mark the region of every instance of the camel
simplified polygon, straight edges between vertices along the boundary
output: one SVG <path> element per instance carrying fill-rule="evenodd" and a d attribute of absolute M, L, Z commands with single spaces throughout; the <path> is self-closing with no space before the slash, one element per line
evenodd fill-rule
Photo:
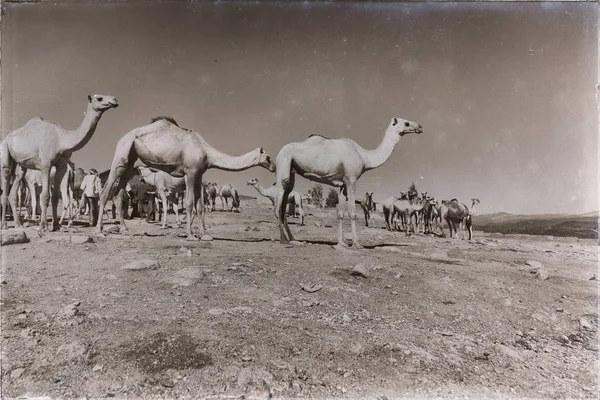
<path fill-rule="evenodd" d="M 218 194 L 218 187 L 217 183 L 211 182 L 207 183 L 206 192 L 208 194 L 208 198 L 210 205 L 210 209 L 211 211 L 215 211 L 216 198 L 217 198 Z"/>
<path fill-rule="evenodd" d="M 390 197 L 381 203 L 387 230 L 392 231 L 393 216 L 394 210 L 393 203 L 399 199 L 393 196 L 390 196 Z"/>
<path fill-rule="evenodd" d="M 73 196 L 75 205 L 77 210 L 79 210 L 81 203 L 83 192 L 81 188 L 82 181 L 86 174 L 82 168 L 75 168 L 73 172 Z"/>
<path fill-rule="evenodd" d="M 356 200 L 355 202 L 358 206 L 359 204 L 363 210 L 365 218 L 365 226 L 369 228 L 369 222 L 372 218 L 371 211 L 374 211 L 374 203 L 372 199 L 373 193 L 374 192 L 366 192 L 365 197 L 360 201 Z"/>
<path fill-rule="evenodd" d="M 473 233 L 472 228 L 472 213 L 465 204 L 459 203 L 457 199 L 453 199 L 449 201 L 443 200 L 439 210 L 440 217 L 442 221 L 442 236 L 445 237 L 445 234 L 443 230 L 443 221 L 445 220 L 449 226 L 450 238 L 452 238 L 453 229 L 457 238 L 458 236 L 456 225 L 459 224 L 462 238 L 464 239 L 464 228 L 466 227 L 469 233 L 469 240 L 472 240 Z M 472 207 L 480 203 L 478 199 L 472 199 Z"/>
<path fill-rule="evenodd" d="M 10 201 L 12 208 L 16 209 L 17 197 L 24 175 L 28 169 L 41 170 L 42 191 L 40 196 L 42 204 L 40 230 L 47 231 L 47 209 L 49 201 L 50 179 L 51 168 L 56 167 L 54 178 L 54 186 L 52 192 L 52 230 L 60 229 L 57 216 L 57 206 L 61 182 L 67 170 L 67 164 L 73 152 L 78 151 L 86 145 L 94 134 L 99 121 L 104 112 L 112 108 L 118 107 L 118 103 L 114 96 L 96 95 L 88 95 L 88 104 L 84 120 L 76 130 L 66 130 L 56 123 L 37 117 L 30 120 L 22 127 L 10 133 L 1 144 L 2 152 L 0 163 L 1 170 L 0 187 L 7 187 L 11 176 L 15 175 L 15 182 L 10 192 Z M 8 192 L 4 191 L 1 198 L 1 222 L 2 228 L 6 229 L 7 225 L 5 216 Z M 18 214 L 14 219 L 17 227 L 22 226 Z M 22 168 L 16 170 L 17 163 Z"/>
<path fill-rule="evenodd" d="M 270 188 L 263 188 L 259 182 L 258 178 L 254 178 L 254 179 L 247 181 L 247 185 L 253 186 L 261 195 L 268 198 L 272 203 L 274 207 L 276 203 L 277 187 L 273 184 Z M 304 217 L 303 202 L 302 197 L 299 193 L 295 191 L 291 191 L 288 197 L 288 204 L 294 205 L 294 216 L 296 216 L 296 205 L 298 208 L 298 215 L 301 219 L 300 226 L 305 226 Z"/>
<path fill-rule="evenodd" d="M 67 171 L 60 183 L 60 189 L 62 204 L 62 212 L 59 224 L 61 226 L 68 209 L 69 217 L 68 227 L 72 226 L 73 216 L 74 218 L 73 209 L 75 207 L 74 196 L 74 177 L 75 167 L 73 163 L 68 160 L 67 167 Z M 37 188 L 42 186 L 42 174 L 40 170 L 29 169 L 24 175 L 24 180 L 27 186 L 30 195 L 29 196 L 32 213 L 31 218 L 36 221 L 38 191 Z M 55 179 L 56 167 L 52 167 L 50 175 L 50 180 L 52 183 Z M 18 165 L 16 169 L 21 169 Z"/>
<path fill-rule="evenodd" d="M 163 219 L 162 228 L 167 228 L 167 218 L 168 200 L 172 201 L 172 207 L 176 217 L 176 223 L 177 227 L 180 227 L 179 213 L 178 208 L 178 194 L 185 192 L 185 180 L 182 176 L 181 178 L 174 177 L 167 173 L 161 170 L 153 169 L 144 166 L 140 166 L 137 168 L 144 181 L 150 185 L 155 187 L 163 206 Z"/>
<path fill-rule="evenodd" d="M 197 209 L 200 213 L 201 227 L 201 238 L 205 232 L 202 181 L 202 177 L 206 170 L 212 168 L 230 171 L 238 171 L 260 166 L 274 172 L 275 166 L 263 148 L 259 147 L 242 156 L 231 156 L 217 150 L 208 144 L 200 134 L 180 127 L 175 120 L 169 117 L 157 117 L 152 119 L 150 124 L 136 128 L 124 135 L 117 144 L 108 179 L 100 198 L 100 207 L 103 208 L 117 180 L 117 193 L 122 193 L 126 183 L 133 177 L 133 166 L 138 159 L 149 167 L 159 169 L 177 178 L 185 177 L 186 195 L 186 231 L 188 240 L 198 240 L 192 233 L 193 207 L 198 202 Z M 103 226 L 103 218 L 99 218 L 96 231 L 101 233 Z M 123 230 L 128 231 L 123 220 Z M 117 207 L 121 207 L 121 202 L 117 202 Z"/>
<path fill-rule="evenodd" d="M 229 184 L 224 184 L 219 190 L 218 195 L 221 201 L 222 208 L 221 211 L 225 210 L 225 204 L 227 207 L 231 212 L 235 209 L 239 213 L 239 195 L 237 191 L 233 186 Z M 232 199 L 232 205 L 230 210 L 229 208 L 228 199 L 230 198 Z"/>
<path fill-rule="evenodd" d="M 317 135 L 312 135 L 303 142 L 294 142 L 283 146 L 278 155 L 276 161 L 277 177 L 276 181 L 277 191 L 277 203 L 275 207 L 275 212 L 279 225 L 282 244 L 294 239 L 287 223 L 286 211 L 289 194 L 294 188 L 296 173 L 311 181 L 342 188 L 343 193 L 348 195 L 347 203 L 352 232 L 353 246 L 356 250 L 362 248 L 358 240 L 356 229 L 356 221 L 357 217 L 355 199 L 356 182 L 364 172 L 371 170 L 380 166 L 390 157 L 401 136 L 411 133 L 419 134 L 423 132 L 421 125 L 399 118 L 393 118 L 386 130 L 383 140 L 378 148 L 373 150 L 366 150 L 350 139 L 331 139 Z M 338 247 L 347 247 L 343 237 L 343 222 L 344 214 L 342 200 L 338 204 Z"/>
<path fill-rule="evenodd" d="M 417 233 L 419 229 L 419 214 L 423 209 L 425 202 L 414 193 L 407 199 L 398 199 L 393 204 L 394 210 L 394 214 L 399 216 L 403 224 L 406 236 L 409 236 L 411 231 Z M 413 222 L 413 218 L 417 226 L 416 231 Z M 408 217 L 408 221 L 404 219 Z"/>

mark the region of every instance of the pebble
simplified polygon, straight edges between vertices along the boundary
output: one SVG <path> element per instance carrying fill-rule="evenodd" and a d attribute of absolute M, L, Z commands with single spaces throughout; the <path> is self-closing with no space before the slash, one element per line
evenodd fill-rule
<path fill-rule="evenodd" d="M 549 273 L 546 269 L 542 268 L 539 268 L 536 273 L 536 277 L 541 280 L 547 280 L 549 277 Z"/>
<path fill-rule="evenodd" d="M 140 259 L 142 260 L 138 260 L 128 263 L 121 267 L 121 270 L 138 270 L 155 269 L 160 267 L 160 265 L 157 260 L 147 259 Z"/>
<path fill-rule="evenodd" d="M 589 329 L 590 330 L 592 329 L 592 325 L 590 321 L 586 318 L 585 317 L 581 317 L 579 320 L 580 325 L 585 329 Z"/>
<path fill-rule="evenodd" d="M 318 284 L 305 284 L 301 283 L 298 285 L 302 288 L 301 289 L 309 293 L 313 293 L 318 291 L 322 289 L 322 285 Z"/>
<path fill-rule="evenodd" d="M 342 318 L 343 322 L 347 323 L 351 322 L 351 318 L 345 313 L 344 313 Z"/>
<path fill-rule="evenodd" d="M 357 264 L 351 268 L 350 274 L 354 276 L 360 276 L 366 278 L 368 277 L 368 271 L 366 266 L 362 264 Z"/>
<path fill-rule="evenodd" d="M 533 260 L 529 260 L 525 262 L 525 264 L 535 269 L 543 268 L 544 266 L 541 262 Z"/>
<path fill-rule="evenodd" d="M 101 371 L 104 368 L 101 365 L 97 364 L 93 367 L 92 371 L 95 372 Z"/>
<path fill-rule="evenodd" d="M 119 226 L 115 225 L 113 225 L 105 229 L 104 230 L 105 233 L 118 233 L 120 231 Z"/>
<path fill-rule="evenodd" d="M 24 231 L 19 229 L 15 229 L 13 230 L 3 231 L 1 236 L 1 240 L 0 244 L 3 245 L 20 244 L 29 242 L 29 239 Z"/>
<path fill-rule="evenodd" d="M 23 368 L 18 368 L 11 371 L 10 377 L 14 379 L 21 377 L 21 376 L 25 371 L 25 369 Z"/>

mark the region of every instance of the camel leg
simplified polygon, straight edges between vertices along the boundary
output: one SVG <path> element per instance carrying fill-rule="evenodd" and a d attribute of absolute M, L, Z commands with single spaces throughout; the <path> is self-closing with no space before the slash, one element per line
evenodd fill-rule
<path fill-rule="evenodd" d="M 167 227 L 167 202 L 168 204 L 167 196 L 164 190 L 159 190 L 159 195 L 162 203 L 163 213 L 163 220 L 162 227 L 163 229 Z"/>
<path fill-rule="evenodd" d="M 72 226 L 72 208 L 73 202 L 69 186 L 68 171 L 66 171 L 64 177 L 61 181 L 60 186 L 60 191 L 62 203 L 62 210 L 61 217 L 59 221 L 59 225 L 62 225 L 65 216 L 68 210 L 69 215 L 69 219 L 68 226 Z"/>
<path fill-rule="evenodd" d="M 281 243 L 285 244 L 289 242 L 294 239 L 292 234 L 287 223 L 287 210 L 289 198 L 289 194 L 293 188 L 293 181 L 290 176 L 287 183 L 279 184 L 278 189 L 276 202 L 276 206 L 274 207 L 276 218 L 277 218 L 280 230 Z"/>
<path fill-rule="evenodd" d="M 301 199 L 299 205 L 299 211 L 298 209 L 300 219 L 301 221 L 300 226 L 305 226 L 305 215 L 302 204 L 302 203 Z"/>
<path fill-rule="evenodd" d="M 179 198 L 177 195 L 177 201 L 173 201 L 172 204 L 172 208 L 174 213 L 176 217 L 176 224 L 177 228 L 179 228 L 181 227 L 181 223 L 179 217 Z"/>
<path fill-rule="evenodd" d="M 17 211 L 17 201 L 18 193 L 20 190 L 23 179 L 27 170 L 23 168 L 19 167 L 15 171 L 14 176 L 14 180 L 13 185 L 10 190 L 9 199 L 10 204 L 12 209 L 13 219 L 15 222 L 15 227 L 20 227 L 22 226 L 19 213 Z"/>
<path fill-rule="evenodd" d="M 383 209 L 384 218 L 386 225 L 386 229 L 389 231 L 391 231 L 391 229 L 389 221 L 390 213 L 388 209 L 386 208 Z"/>
<path fill-rule="evenodd" d="M 56 231 L 60 230 L 60 225 L 58 215 L 58 201 L 60 197 L 61 193 L 61 184 L 64 177 L 67 171 L 67 166 L 66 164 L 62 166 L 56 166 L 56 170 L 53 184 L 50 189 L 51 189 L 51 199 L 52 221 L 52 231 Z"/>
<path fill-rule="evenodd" d="M 196 174 L 186 173 L 185 177 L 186 189 L 185 206 L 186 204 L 186 226 L 187 240 L 199 240 L 192 234 L 193 210 L 195 202 L 195 186 Z"/>
<path fill-rule="evenodd" d="M 469 233 L 469 237 L 468 240 L 472 240 L 473 234 L 473 230 L 471 217 L 468 217 L 466 221 L 466 225 Z"/>
<path fill-rule="evenodd" d="M 355 182 L 346 182 L 346 186 L 348 194 L 348 211 L 350 219 L 353 242 L 352 248 L 357 249 L 361 249 L 364 247 L 359 243 L 357 234 L 356 223 L 358 216 L 356 211 L 355 194 Z"/>
<path fill-rule="evenodd" d="M 6 212 L 7 202 L 8 204 L 9 190 L 10 178 L 14 173 L 16 164 L 10 155 L 8 148 L 4 141 L 0 146 L 0 157 L 1 155 L 0 163 L 1 167 L 0 172 L 0 189 L 3 191 L 0 197 L 1 219 L 0 224 L 2 229 L 7 229 Z"/>

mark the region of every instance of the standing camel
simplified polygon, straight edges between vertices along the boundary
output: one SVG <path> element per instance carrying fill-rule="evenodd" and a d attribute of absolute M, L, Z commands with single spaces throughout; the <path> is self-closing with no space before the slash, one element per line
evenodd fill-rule
<path fill-rule="evenodd" d="M 162 229 L 167 227 L 167 219 L 168 201 L 172 201 L 172 207 L 176 217 L 176 223 L 177 227 L 180 227 L 180 223 L 178 205 L 178 194 L 185 192 L 185 180 L 182 176 L 181 178 L 174 177 L 167 173 L 161 170 L 153 169 L 144 166 L 140 166 L 137 168 L 144 181 L 150 185 L 155 187 L 162 203 L 163 215 Z"/>
<path fill-rule="evenodd" d="M 374 192 L 366 192 L 365 196 L 362 201 L 357 200 L 354 202 L 358 205 L 360 205 L 363 210 L 365 218 L 365 226 L 369 228 L 369 221 L 371 221 L 372 217 L 371 212 L 375 210 L 375 204 L 372 199 L 373 193 Z"/>
<path fill-rule="evenodd" d="M 211 182 L 210 181 L 207 185 L 207 190 L 208 198 L 210 205 L 210 209 L 211 211 L 215 211 L 216 198 L 217 198 L 218 194 L 218 187 L 217 183 Z"/>
<path fill-rule="evenodd" d="M 67 164 L 67 170 L 63 178 L 60 183 L 60 189 L 62 204 L 62 211 L 59 224 L 62 224 L 68 209 L 69 217 L 68 226 L 72 226 L 75 205 L 74 196 L 74 174 L 75 168 L 73 163 L 69 161 Z M 42 186 L 42 176 L 41 171 L 30 169 L 24 174 L 24 179 L 30 194 L 30 204 L 32 212 L 31 218 L 36 221 L 37 214 L 38 192 L 37 188 Z M 56 167 L 52 167 L 50 175 L 50 181 L 55 182 Z M 18 165 L 17 170 L 20 168 Z"/>
<path fill-rule="evenodd" d="M 469 233 L 469 240 L 472 240 L 473 233 L 472 228 L 472 213 L 465 204 L 459 203 L 457 199 L 453 199 L 449 201 L 443 199 L 439 212 L 441 220 L 447 222 L 450 233 L 450 238 L 452 238 L 453 229 L 457 238 L 458 234 L 456 226 L 458 225 L 460 228 L 462 238 L 464 239 L 464 228 L 466 227 Z M 472 199 L 472 206 L 479 204 L 479 199 Z M 442 223 L 442 234 L 445 238 L 445 234 L 443 230 L 443 222 Z"/>
<path fill-rule="evenodd" d="M 201 215 L 201 238 L 205 231 L 202 182 L 202 177 L 206 170 L 212 168 L 230 171 L 238 171 L 260 166 L 274 172 L 275 168 L 268 154 L 260 147 L 242 156 L 231 156 L 217 150 L 208 144 L 199 133 L 179 127 L 176 121 L 169 117 L 158 117 L 152 119 L 150 124 L 134 129 L 126 134 L 118 141 L 108 179 L 100 197 L 100 208 L 104 207 L 114 184 L 118 179 L 117 192 L 121 193 L 133 175 L 133 166 L 138 159 L 148 166 L 168 173 L 172 176 L 179 178 L 184 177 L 186 189 L 186 232 L 189 241 L 198 239 L 192 234 L 193 210 L 194 204 Z M 103 219 L 99 218 L 96 231 L 101 232 L 103 227 Z M 123 231 L 127 230 L 123 220 Z M 117 202 L 117 207 L 121 207 L 121 202 Z"/>
<path fill-rule="evenodd" d="M 258 178 L 254 178 L 246 183 L 248 185 L 253 186 L 261 195 L 268 198 L 272 203 L 274 207 L 276 203 L 277 187 L 274 185 L 268 188 L 263 188 L 259 182 Z M 300 226 L 305 226 L 304 219 L 303 201 L 301 195 L 295 191 L 291 191 L 288 197 L 288 204 L 294 205 L 294 216 L 296 216 L 296 205 L 298 208 L 298 215 L 301 220 Z"/>
<path fill-rule="evenodd" d="M 76 130 L 66 130 L 54 122 L 46 121 L 39 117 L 29 120 L 23 127 L 11 132 L 1 144 L 1 156 L 0 165 L 1 169 L 0 186 L 6 188 L 10 179 L 16 172 L 14 184 L 10 192 L 10 201 L 12 208 L 16 209 L 17 195 L 23 178 L 28 169 L 41 170 L 42 189 L 40 197 L 42 204 L 40 230 L 47 231 L 47 209 L 49 201 L 50 175 L 52 167 L 56 167 L 52 197 L 52 218 L 53 224 L 52 231 L 60 228 L 57 215 L 57 205 L 60 192 L 60 184 L 67 170 L 67 164 L 73 152 L 78 151 L 86 145 L 95 132 L 98 122 L 105 111 L 118 106 L 117 100 L 113 96 L 97 95 L 90 95 L 84 120 Z M 6 207 L 8 192 L 4 191 L 1 197 L 1 228 L 7 228 L 6 217 Z M 14 222 L 17 227 L 22 226 L 17 214 Z M 22 168 L 16 170 L 17 163 Z"/>
<path fill-rule="evenodd" d="M 233 186 L 229 184 L 224 184 L 219 190 L 218 194 L 221 201 L 222 211 L 225 210 L 225 204 L 230 212 L 235 209 L 239 213 L 239 195 L 237 191 Z M 230 210 L 229 207 L 228 200 L 230 197 L 232 200 L 232 205 Z"/>
<path fill-rule="evenodd" d="M 353 244 L 354 248 L 359 249 L 363 247 L 359 244 L 356 228 L 355 190 L 357 181 L 364 172 L 381 166 L 391 155 L 401 136 L 411 133 L 422 133 L 422 128 L 419 124 L 398 118 L 393 118 L 387 129 L 382 142 L 378 148 L 373 150 L 366 150 L 350 139 L 330 139 L 322 136 L 312 135 L 303 142 L 296 142 L 285 145 L 279 152 L 276 162 L 277 180 L 277 204 L 274 209 L 279 225 L 282 244 L 294 239 L 287 223 L 286 212 L 288 196 L 294 187 L 296 173 L 309 180 L 342 188 L 343 192 L 348 193 L 348 211 L 351 223 Z M 343 238 L 343 220 L 344 216 L 343 205 L 341 200 L 338 204 L 337 216 L 339 221 L 338 234 L 338 247 L 348 247 Z"/>

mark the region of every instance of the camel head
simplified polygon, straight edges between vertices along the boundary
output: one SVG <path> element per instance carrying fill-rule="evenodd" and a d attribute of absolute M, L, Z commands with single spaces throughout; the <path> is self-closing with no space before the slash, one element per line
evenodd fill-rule
<path fill-rule="evenodd" d="M 415 122 L 410 121 L 400 118 L 393 117 L 389 127 L 397 132 L 399 136 L 403 136 L 410 133 L 414 133 L 419 134 L 424 133 L 421 125 Z"/>
<path fill-rule="evenodd" d="M 101 112 L 103 112 L 109 109 L 118 107 L 118 103 L 116 98 L 112 96 L 106 95 L 95 94 L 93 95 L 88 95 L 88 100 L 94 110 Z"/>
<path fill-rule="evenodd" d="M 271 172 L 275 172 L 276 168 L 276 166 L 269 155 L 266 153 L 262 147 L 260 147 L 259 150 L 259 161 L 258 165 L 259 165 L 265 168 Z"/>
<path fill-rule="evenodd" d="M 400 192 L 400 196 L 399 199 L 403 200 L 407 199 L 407 195 L 406 192 Z"/>
<path fill-rule="evenodd" d="M 480 201 L 480 200 L 476 198 L 473 198 L 471 199 L 472 203 L 472 207 L 473 207 L 481 202 Z"/>
<path fill-rule="evenodd" d="M 259 183 L 258 178 L 254 178 L 252 179 L 248 181 L 247 180 L 247 185 L 254 186 L 258 185 Z"/>

